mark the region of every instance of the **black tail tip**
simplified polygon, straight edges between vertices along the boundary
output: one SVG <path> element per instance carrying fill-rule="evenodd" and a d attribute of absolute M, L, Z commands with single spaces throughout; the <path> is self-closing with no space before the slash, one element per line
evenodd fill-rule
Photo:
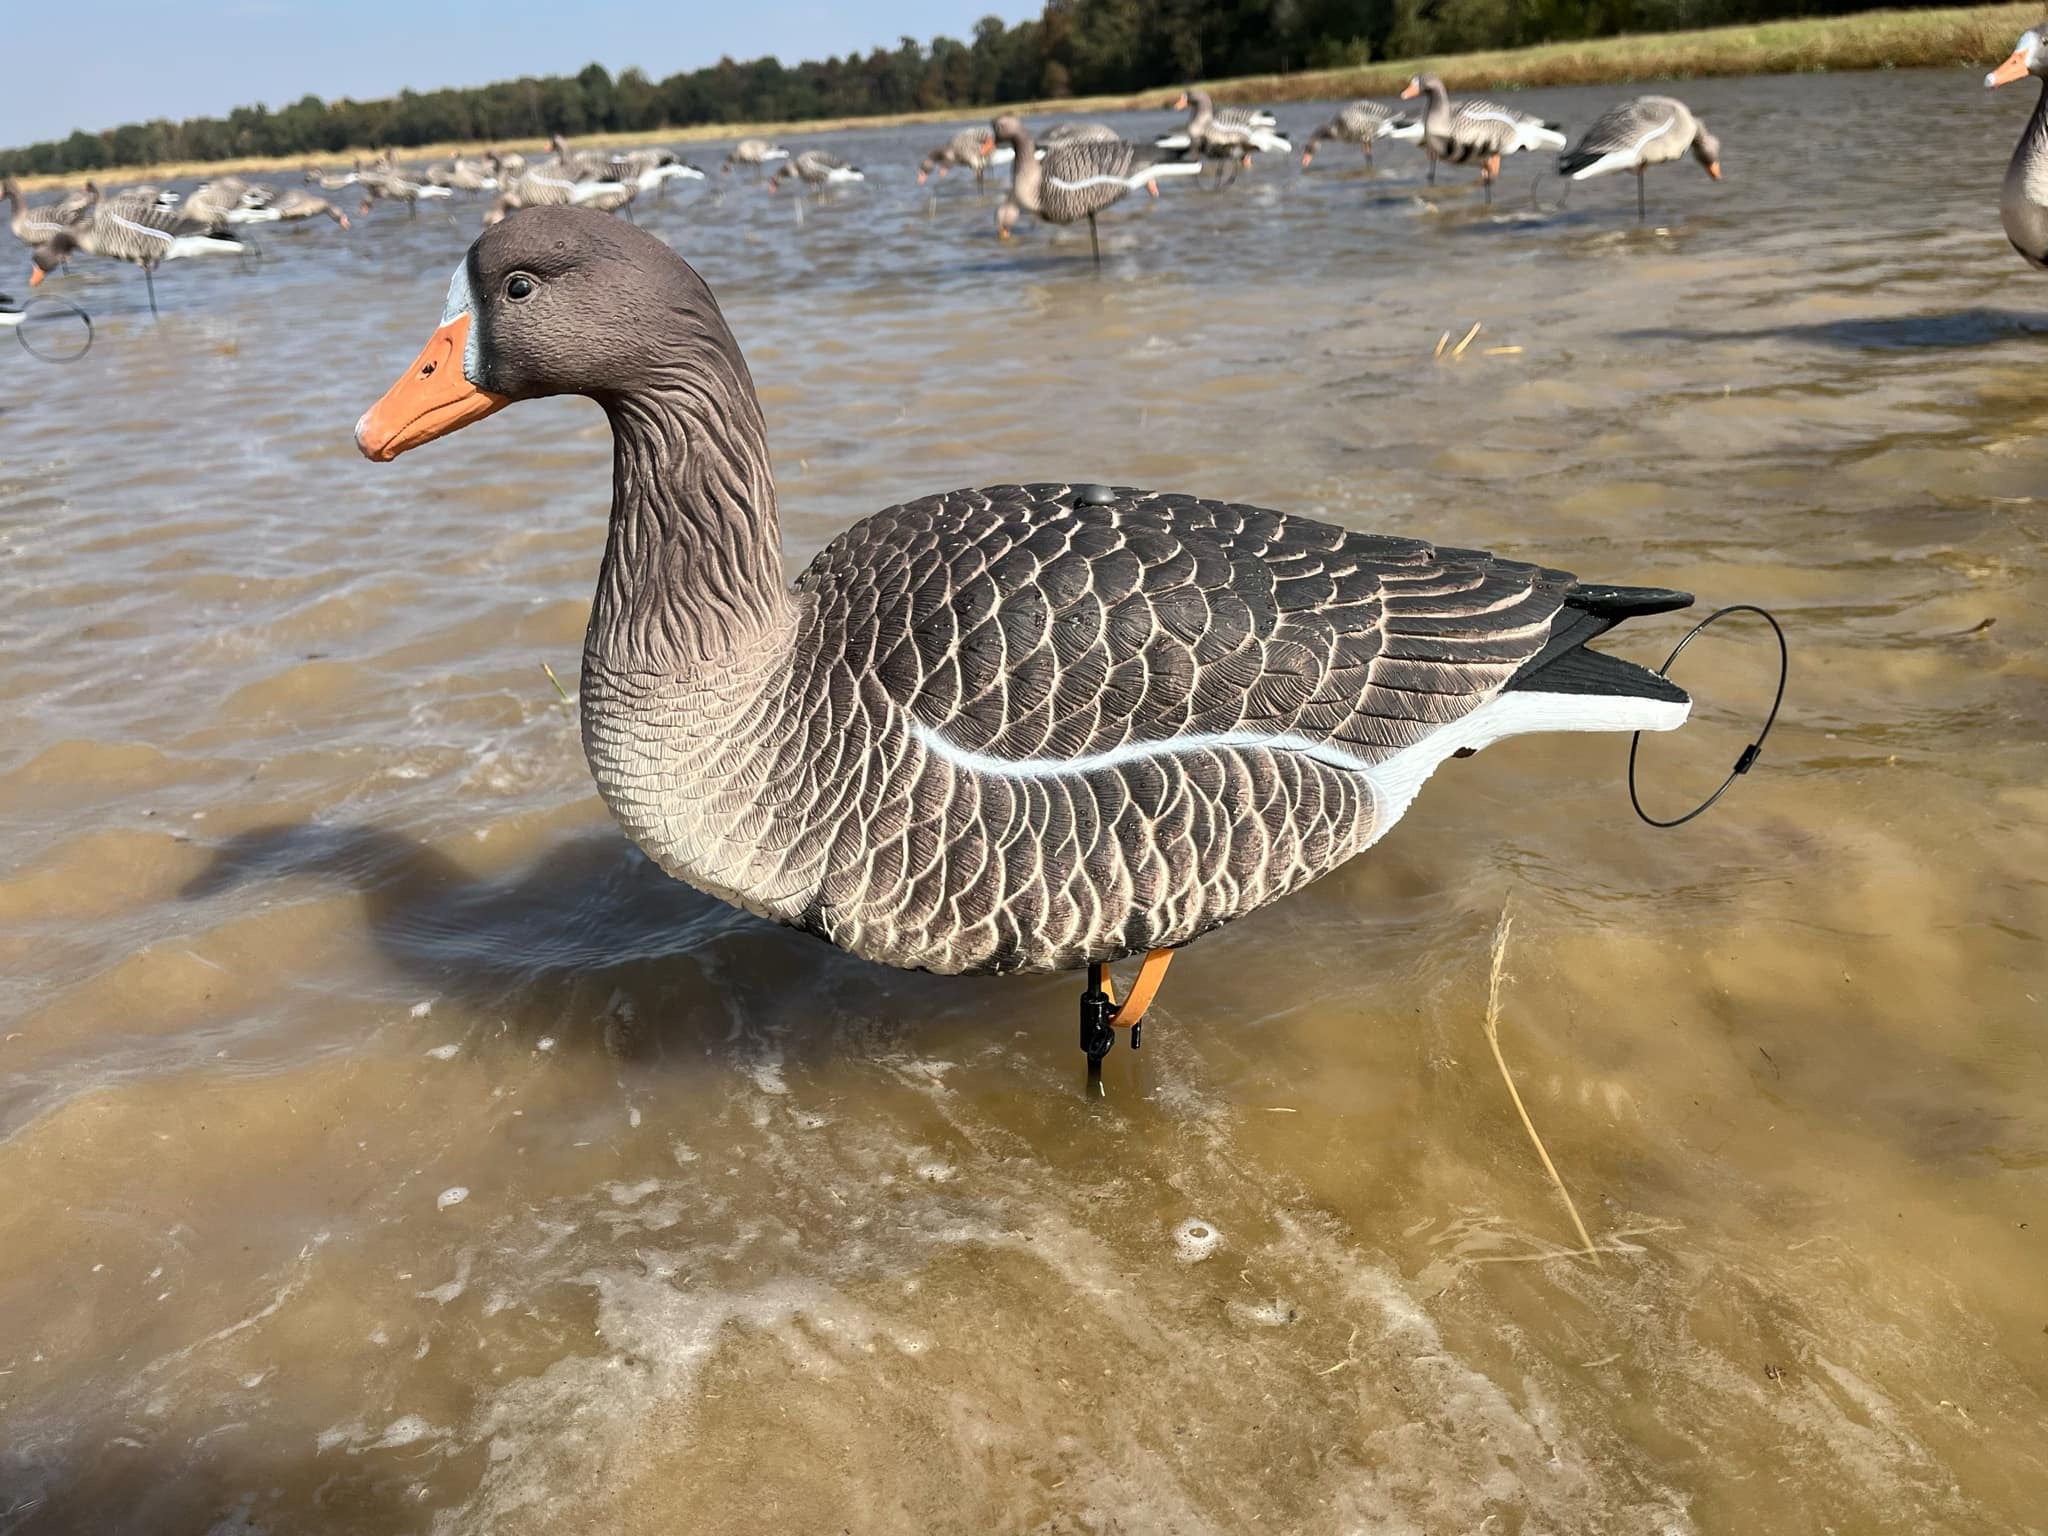
<path fill-rule="evenodd" d="M 1617 622 L 1625 618 L 1677 611 L 1691 606 L 1695 600 L 1693 594 L 1672 589 L 1595 584 L 1580 584 L 1565 597 L 1565 605 Z"/>

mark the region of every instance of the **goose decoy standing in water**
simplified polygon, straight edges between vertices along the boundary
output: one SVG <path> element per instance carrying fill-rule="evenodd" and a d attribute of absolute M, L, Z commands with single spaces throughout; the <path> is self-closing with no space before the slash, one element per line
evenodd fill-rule
<path fill-rule="evenodd" d="M 1153 163 L 1137 147 L 1119 139 L 1072 138 L 1038 155 L 1028 130 L 1014 113 L 995 117 L 983 150 L 1006 143 L 1015 153 L 1010 191 L 997 216 L 998 239 L 1008 240 L 1021 214 L 1030 211 L 1049 223 L 1070 224 L 1086 217 L 1096 269 L 1102 268 L 1096 215 L 1131 191 L 1144 188 L 1157 197 L 1156 177 L 1199 174 L 1201 161 Z"/>
<path fill-rule="evenodd" d="M 1373 145 L 1379 138 L 1391 136 L 1410 121 L 1397 109 L 1384 103 L 1368 99 L 1360 99 L 1349 104 L 1332 118 L 1314 130 L 1305 142 L 1300 164 L 1305 168 L 1313 162 L 1318 144 L 1325 141 L 1346 142 L 1359 145 L 1369 167 L 1373 161 Z"/>
<path fill-rule="evenodd" d="M 1619 104 L 1598 117 L 1575 146 L 1561 155 L 1557 167 L 1559 173 L 1577 182 L 1617 171 L 1632 171 L 1637 178 L 1639 223 L 1647 217 L 1642 177 L 1648 167 L 1673 161 L 1690 151 L 1713 179 L 1721 179 L 1719 140 L 1680 101 L 1664 96 L 1644 96 Z"/>
<path fill-rule="evenodd" d="M 332 203 L 303 188 L 295 188 L 276 196 L 271 201 L 229 209 L 223 220 L 229 226 L 278 222 L 293 223 L 320 217 L 332 219 L 343 231 L 351 228 L 348 216 Z"/>
<path fill-rule="evenodd" d="M 722 173 L 730 173 L 735 166 L 758 170 L 762 165 L 790 159 L 790 151 L 763 138 L 753 137 L 740 140 L 726 156 L 720 167 Z"/>
<path fill-rule="evenodd" d="M 2048 267 L 2048 52 L 2039 31 L 2029 30 L 2020 37 L 2012 54 L 1985 77 L 1986 88 L 1994 88 L 2032 76 L 2043 80 L 2042 92 L 2013 153 L 2003 182 L 2000 205 L 2002 225 L 2013 248 L 2035 267 Z"/>
<path fill-rule="evenodd" d="M 1081 1035 L 1092 1065 L 1111 1045 L 1114 1023 L 1137 1024 L 1172 950 L 1329 872 L 1385 835 L 1443 760 L 1521 732 L 1670 730 L 1686 719 L 1689 698 L 1667 679 L 1584 645 L 1623 619 L 1685 607 L 1685 593 L 1583 583 L 1565 571 L 1247 506 L 1118 486 L 1008 485 L 923 496 L 854 523 L 785 586 L 769 445 L 751 374 L 707 285 L 652 234 L 572 208 L 548 208 L 486 230 L 453 274 L 439 325 L 414 363 L 355 426 L 360 450 L 383 462 L 525 399 L 580 394 L 602 407 L 614 432 L 613 504 L 581 665 L 581 737 L 599 792 L 627 835 L 669 873 L 717 897 L 882 964 L 951 974 L 1088 970 Z M 1140 996 L 1113 1012 L 1102 967 L 1143 953 Z"/>
<path fill-rule="evenodd" d="M 240 255 L 246 248 L 242 242 L 216 235 L 185 233 L 182 212 L 151 197 L 132 195 L 100 200 L 44 251 L 56 258 L 49 260 L 39 251 L 30 286 L 35 286 L 71 249 L 139 265 L 144 272 L 152 316 L 158 313 L 153 280 L 154 268 L 166 261 L 208 255 Z"/>
<path fill-rule="evenodd" d="M 984 191 L 986 169 L 1009 162 L 1015 152 L 1004 145 L 985 150 L 986 130 L 971 124 L 960 129 L 943 144 L 924 157 L 918 171 L 918 184 L 924 185 L 934 170 L 942 177 L 955 165 L 974 171 L 977 196 Z"/>
<path fill-rule="evenodd" d="M 1485 200 L 1490 204 L 1492 183 L 1499 175 L 1501 157 L 1518 151 L 1543 148 L 1562 149 L 1568 140 L 1556 124 L 1484 99 L 1465 100 L 1453 111 L 1443 81 L 1433 73 L 1412 77 L 1401 98 L 1428 97 L 1421 123 L 1421 142 L 1431 158 L 1431 181 L 1437 160 L 1479 164 Z"/>
<path fill-rule="evenodd" d="M 768 179 L 767 186 L 770 193 L 779 191 L 781 181 L 786 177 L 794 177 L 803 182 L 815 196 L 822 197 L 827 186 L 865 181 L 864 173 L 837 155 L 822 150 L 803 150 L 785 161 Z"/>
<path fill-rule="evenodd" d="M 1181 95 L 1173 106 L 1190 111 L 1190 119 L 1180 132 L 1154 140 L 1155 148 L 1176 150 L 1208 160 L 1228 163 L 1232 180 L 1240 168 L 1249 168 L 1256 152 L 1288 152 L 1292 145 L 1271 129 L 1272 115 L 1240 109 L 1215 109 L 1207 91 L 1196 87 Z"/>
<path fill-rule="evenodd" d="M 0 192 L 10 205 L 10 227 L 16 238 L 29 248 L 32 259 L 31 286 L 38 284 L 45 273 L 58 267 L 76 245 L 73 226 L 77 220 L 86 215 L 99 199 L 98 187 L 88 182 L 86 192 L 68 197 L 55 204 L 29 205 L 14 178 L 10 176 L 0 179 Z"/>

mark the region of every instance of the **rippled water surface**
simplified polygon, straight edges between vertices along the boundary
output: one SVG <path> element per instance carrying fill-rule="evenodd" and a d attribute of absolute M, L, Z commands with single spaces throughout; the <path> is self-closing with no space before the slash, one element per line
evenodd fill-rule
<path fill-rule="evenodd" d="M 1564 213 L 1530 205 L 1540 158 L 1511 161 L 1498 208 L 1396 146 L 1374 176 L 1344 147 L 1215 194 L 1181 185 L 1108 214 L 1101 281 L 1079 234 L 1030 225 L 1010 248 L 958 174 L 927 201 L 910 168 L 940 130 L 838 135 L 872 180 L 798 220 L 786 194 L 686 192 L 641 210 L 718 292 L 765 396 L 792 570 L 857 516 L 916 492 L 1013 479 L 1088 478 L 1200 491 L 1775 608 L 1795 640 L 1793 687 L 1763 767 L 1707 820 L 1659 834 L 1630 816 L 1615 738 L 1527 738 L 1445 768 L 1385 844 L 1304 894 L 1197 943 L 1177 963 L 1140 1052 L 1111 1055 L 1100 1100 L 1082 1094 L 1073 979 L 951 980 L 886 972 L 728 910 L 660 876 L 607 821 L 544 663 L 572 685 L 610 494 L 603 418 L 580 400 L 526 405 L 387 468 L 357 457 L 349 428 L 423 341 L 480 209 L 265 236 L 262 263 L 167 267 L 154 327 L 133 269 L 86 265 L 55 286 L 99 318 L 99 344 L 72 368 L 0 360 L 0 1531 L 1991 1531 L 2048 1529 L 2048 1051 L 2044 1051 L 2044 344 L 2048 291 L 1998 233 L 1996 186 L 2028 105 L 1960 73 L 1714 82 L 1683 90 L 1726 141 L 1725 183 L 1678 165 L 1652 176 L 1647 229 L 1623 180 L 1579 186 Z M 1731 627 L 1686 655 L 1701 723 L 1648 752 L 1659 809 L 1724 770 L 1772 681 L 1768 645 Z M 1484 1033 L 1489 938 L 1510 912 L 1501 1049 L 1600 1250 L 1588 1259 L 1516 1116 Z M 1532 93 L 1529 104 L 1577 129 L 1620 90 Z M 1683 629 L 1679 618 L 1635 626 L 1618 648 L 1655 662 Z"/>

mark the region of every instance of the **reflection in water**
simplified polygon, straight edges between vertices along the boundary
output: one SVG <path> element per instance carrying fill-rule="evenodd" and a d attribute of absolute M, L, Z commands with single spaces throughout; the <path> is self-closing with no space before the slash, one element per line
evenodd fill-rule
<path fill-rule="evenodd" d="M 2043 1454 L 2044 964 L 2043 426 L 2033 289 L 1994 220 L 2009 110 L 1944 73 L 1688 85 L 1727 143 L 1727 182 L 1675 178 L 1643 231 L 1626 185 L 1488 209 L 1389 150 L 1383 171 L 1267 166 L 1226 194 L 1181 189 L 1119 209 L 1096 281 L 1082 233 L 993 242 L 994 199 L 913 184 L 931 129 L 834 137 L 872 177 L 805 215 L 740 184 L 642 210 L 718 291 L 764 394 L 793 566 L 858 515 L 924 489 L 1052 476 L 1186 488 L 1773 607 L 1794 636 L 1794 683 L 1764 765 L 1699 824 L 1658 835 L 1629 816 L 1619 741 L 1528 738 L 1445 768 L 1383 846 L 1297 897 L 1202 940 L 1179 960 L 1140 1053 L 1114 1052 L 1099 1101 L 1080 1094 L 1073 978 L 954 981 L 878 970 L 666 882 L 606 822 L 542 660 L 573 676 L 609 500 L 604 424 L 583 402 L 533 406 L 382 470 L 356 459 L 348 429 L 410 355 L 481 210 L 277 236 L 260 265 L 181 270 L 154 328 L 126 271 L 85 268 L 59 285 L 106 323 L 88 360 L 15 378 L 0 470 L 0 1311 L 0 1531 L 714 1530 L 2005 1530 L 2037 1525 Z M 1699 723 L 1645 746 L 1645 780 L 1677 805 L 1712 788 L 1757 720 L 1776 668 L 1767 638 L 1715 631 L 1681 663 Z M 1500 1023 L 1505 1056 L 1603 1257 L 1582 1258 L 1484 1044 L 1486 944 L 1505 901 L 1516 914 Z M 1530 110 L 1582 126 L 1616 91 L 1531 92 Z M 1655 662 L 1686 619 L 1621 641 Z"/>

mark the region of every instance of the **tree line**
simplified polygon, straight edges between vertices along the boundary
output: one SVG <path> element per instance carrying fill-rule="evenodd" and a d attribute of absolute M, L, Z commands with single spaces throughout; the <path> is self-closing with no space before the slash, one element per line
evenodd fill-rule
<path fill-rule="evenodd" d="M 0 152 L 0 171 L 18 174 L 76 174 L 113 166 L 265 156 L 315 156 L 447 142 L 621 133 L 714 124 L 788 121 L 984 107 L 1005 101 L 1133 92 L 1205 78 L 1363 65 L 1371 60 L 1873 9 L 1857 0 L 1047 0 L 1042 16 L 1010 26 L 992 15 L 977 23 L 971 40 L 902 38 L 896 48 L 786 66 L 773 57 L 719 63 L 654 81 L 634 67 L 615 77 L 595 62 L 578 73 L 360 101 L 305 98 L 279 109 L 240 106 L 224 116 L 130 124 Z"/>

